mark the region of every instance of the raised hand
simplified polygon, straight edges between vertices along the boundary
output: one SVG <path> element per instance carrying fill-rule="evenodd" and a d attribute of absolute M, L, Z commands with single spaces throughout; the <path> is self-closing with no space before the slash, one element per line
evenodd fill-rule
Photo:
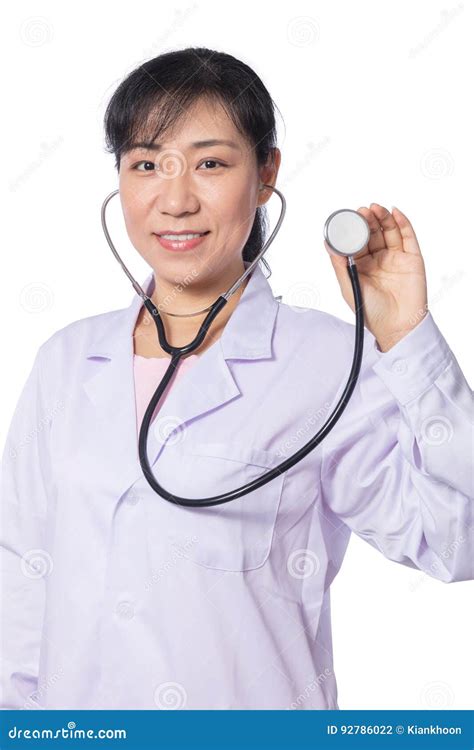
<path fill-rule="evenodd" d="M 368 222 L 370 229 L 370 238 L 365 250 L 355 258 L 364 304 L 365 327 L 374 335 L 381 351 L 387 351 L 415 327 L 427 313 L 427 288 L 424 262 L 414 230 L 408 218 L 397 207 L 392 207 L 392 213 L 380 204 L 371 203 L 369 208 L 363 206 L 357 210 Z M 344 298 L 355 313 L 352 288 L 347 269 L 347 259 L 330 252 L 327 244 L 324 240 Z"/>

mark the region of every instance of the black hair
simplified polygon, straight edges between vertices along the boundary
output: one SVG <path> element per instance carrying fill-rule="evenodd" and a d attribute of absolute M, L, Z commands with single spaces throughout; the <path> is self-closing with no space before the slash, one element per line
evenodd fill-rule
<path fill-rule="evenodd" d="M 147 61 L 136 68 L 121 82 L 108 103 L 104 118 L 106 152 L 115 154 L 115 166 L 119 171 L 121 158 L 128 145 L 137 140 L 154 141 L 163 132 L 173 127 L 195 101 L 202 97 L 221 104 L 237 128 L 255 153 L 257 165 L 262 166 L 272 161 L 277 138 L 274 110 L 276 106 L 262 81 L 248 65 L 229 54 L 201 47 L 190 47 L 165 53 Z M 246 261 L 254 260 L 265 242 L 268 229 L 268 218 L 265 206 L 257 206 L 252 228 L 242 252 L 242 258 Z M 263 257 L 262 262 L 271 270 Z"/>

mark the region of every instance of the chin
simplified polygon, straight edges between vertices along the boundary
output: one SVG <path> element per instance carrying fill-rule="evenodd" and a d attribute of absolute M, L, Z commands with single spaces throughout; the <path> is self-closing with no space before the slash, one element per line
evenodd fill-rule
<path fill-rule="evenodd" d="M 158 265 L 152 267 L 157 279 L 160 279 L 170 285 L 180 285 L 188 288 L 202 280 L 204 275 L 200 273 L 195 260 L 184 263 L 168 263 L 164 262 Z"/>

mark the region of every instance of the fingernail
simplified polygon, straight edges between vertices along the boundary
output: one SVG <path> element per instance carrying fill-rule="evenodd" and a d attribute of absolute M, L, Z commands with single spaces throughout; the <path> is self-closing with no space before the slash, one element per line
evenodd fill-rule
<path fill-rule="evenodd" d="M 392 206 L 391 209 L 392 213 L 394 209 L 398 211 L 400 210 L 395 206 Z"/>

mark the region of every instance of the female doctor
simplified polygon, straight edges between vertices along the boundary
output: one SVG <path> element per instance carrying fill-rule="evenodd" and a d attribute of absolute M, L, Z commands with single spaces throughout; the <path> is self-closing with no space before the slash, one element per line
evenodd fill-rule
<path fill-rule="evenodd" d="M 374 203 L 359 209 L 372 230 L 367 249 L 357 259 L 367 327 L 361 374 L 346 410 L 326 439 L 291 469 L 247 495 L 215 507 L 181 507 L 165 501 L 148 484 L 140 467 L 137 439 L 143 413 L 170 360 L 158 343 L 156 328 L 137 294 L 126 308 L 78 320 L 53 334 L 39 349 L 12 420 L 2 461 L 2 646 L 1 705 L 5 708 L 101 709 L 338 709 L 332 653 L 329 591 L 353 531 L 387 557 L 447 583 L 472 578 L 471 514 L 473 489 L 469 467 L 472 391 L 428 308 L 424 263 L 413 227 L 403 212 Z M 163 315 L 168 342 L 179 347 L 193 340 L 209 304 L 231 286 L 262 247 L 265 236 L 264 204 L 270 199 L 280 165 L 272 98 L 255 72 L 233 56 L 203 48 L 189 48 L 161 55 L 134 70 L 115 91 L 105 115 L 106 142 L 116 159 L 122 208 L 130 241 L 153 270 L 142 286 Z M 203 498 L 238 487 L 276 466 L 310 440 L 337 402 L 352 361 L 354 327 L 325 312 L 293 308 L 277 300 L 259 265 L 215 319 L 202 346 L 180 364 L 152 423 L 147 447 L 150 464 L 161 485 L 182 497 Z M 345 300 L 354 306 L 344 258 L 329 255 Z M 185 232 L 204 236 L 184 244 L 160 236 Z"/>

